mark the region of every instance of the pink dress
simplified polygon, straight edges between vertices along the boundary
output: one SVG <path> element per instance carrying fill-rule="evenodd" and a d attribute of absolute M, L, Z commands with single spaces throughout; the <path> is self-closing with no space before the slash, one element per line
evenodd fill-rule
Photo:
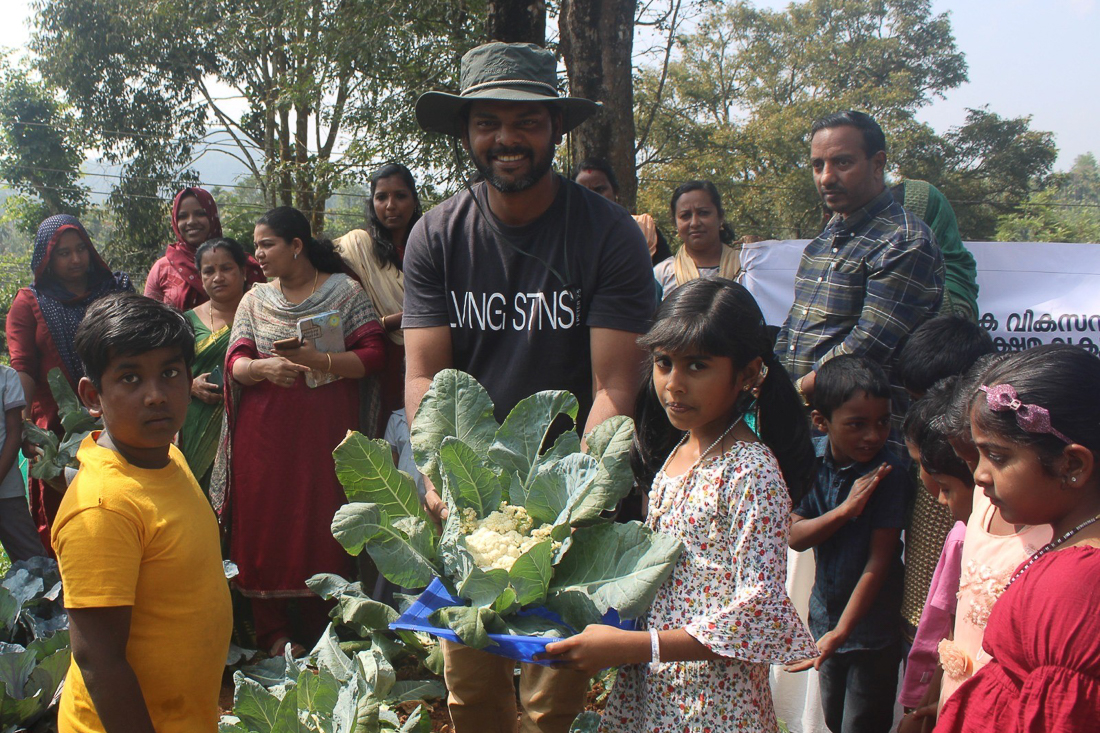
<path fill-rule="evenodd" d="M 979 488 L 974 491 L 973 508 L 966 530 L 953 640 L 940 643 L 940 662 L 944 669 L 940 699 L 940 707 L 962 683 L 991 660 L 982 647 L 982 642 L 991 609 L 1013 573 L 1023 562 L 1052 538 L 1050 525 L 1030 526 L 1017 533 L 1003 536 L 992 534 L 989 530 L 996 509 Z"/>
<path fill-rule="evenodd" d="M 903 707 L 916 708 L 927 691 L 938 662 L 938 644 L 950 635 L 956 608 L 961 570 L 961 558 L 966 530 L 966 524 L 960 521 L 955 523 L 948 535 L 933 575 L 919 625 L 906 662 L 904 679 L 897 702 Z"/>
<path fill-rule="evenodd" d="M 670 577 L 663 584 L 643 621 L 645 628 L 684 629 L 723 660 L 661 663 L 654 671 L 647 664 L 621 667 L 599 728 L 600 732 L 655 733 L 686 731 L 778 733 L 778 727 L 769 686 L 769 663 L 788 663 L 818 656 L 812 637 L 799 618 L 784 588 L 791 503 L 773 453 L 761 443 L 737 442 L 723 455 L 708 459 L 683 476 L 669 477 L 662 470 L 655 479 L 647 525 L 682 540 L 685 548 Z"/>

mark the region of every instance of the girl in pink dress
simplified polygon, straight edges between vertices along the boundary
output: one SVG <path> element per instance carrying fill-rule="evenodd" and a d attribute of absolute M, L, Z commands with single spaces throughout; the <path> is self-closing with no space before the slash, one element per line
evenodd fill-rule
<path fill-rule="evenodd" d="M 1065 733 L 1095 731 L 1100 707 L 1100 567 L 1100 421 L 1100 359 L 1078 347 L 1052 344 L 1016 354 L 988 370 L 971 400 L 971 434 L 979 453 L 974 482 L 1008 523 L 1035 526 L 1049 524 L 1054 538 L 1040 548 L 1008 577 L 1000 597 L 992 604 L 981 647 L 989 662 L 959 687 L 943 706 L 936 729 L 945 733 L 1051 731 Z"/>
<path fill-rule="evenodd" d="M 779 731 L 768 683 L 769 664 L 784 664 L 817 656 L 817 649 L 784 590 L 790 500 L 809 487 L 814 465 L 806 418 L 788 375 L 773 357 L 760 310 L 747 290 L 731 281 L 696 279 L 675 290 L 659 309 L 655 325 L 639 342 L 652 352 L 652 371 L 635 407 L 638 423 L 632 460 L 638 484 L 648 489 L 648 527 L 682 539 L 685 549 L 644 619 L 645 631 L 629 631 L 591 624 L 581 634 L 547 646 L 547 657 L 588 673 L 612 666 L 622 665 L 599 730 L 656 733 L 682 729 L 718 733 L 749 730 L 770 733 Z M 745 425 L 745 417 L 753 411 L 758 434 Z"/>

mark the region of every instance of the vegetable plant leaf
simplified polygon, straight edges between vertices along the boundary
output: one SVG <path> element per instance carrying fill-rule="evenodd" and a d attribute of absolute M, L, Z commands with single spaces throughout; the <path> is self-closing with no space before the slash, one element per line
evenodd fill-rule
<path fill-rule="evenodd" d="M 509 580 L 516 593 L 517 602 L 523 606 L 540 603 L 545 600 L 553 570 L 551 562 L 552 548 L 552 541 L 548 539 L 537 544 L 518 557 L 507 574 Z"/>
<path fill-rule="evenodd" d="M 368 502 L 377 504 L 384 508 L 391 517 L 408 515 L 426 517 L 421 505 L 414 480 L 395 466 L 390 444 L 383 440 L 371 440 L 357 432 L 350 432 L 333 452 L 337 475 L 350 502 Z"/>
<path fill-rule="evenodd" d="M 570 392 L 549 390 L 537 393 L 520 401 L 511 411 L 497 432 L 488 454 L 495 463 L 505 469 L 518 475 L 522 484 L 527 487 L 534 478 L 539 456 L 552 425 L 559 415 L 566 415 L 575 423 L 579 407 L 576 399 Z"/>
<path fill-rule="evenodd" d="M 572 536 L 572 545 L 558 564 L 551 586 L 551 592 L 578 590 L 588 594 L 601 614 L 612 608 L 617 609 L 623 619 L 636 618 L 643 614 L 652 601 L 659 587 L 671 572 L 682 550 L 682 545 L 678 540 L 653 532 L 638 522 L 601 524 L 576 530 Z"/>
<path fill-rule="evenodd" d="M 248 678 L 238 671 L 234 675 L 235 686 L 234 703 L 234 714 L 248 730 L 268 732 L 297 730 L 297 718 L 292 707 L 282 705 L 281 699 L 258 683 Z M 286 720 L 289 712 L 292 720 Z"/>
<path fill-rule="evenodd" d="M 501 500 L 502 489 L 499 477 L 486 467 L 481 457 L 470 447 L 457 438 L 445 438 L 439 449 L 440 472 L 454 502 L 460 508 L 473 508 L 479 519 L 498 509 Z"/>
<path fill-rule="evenodd" d="M 307 586 L 311 591 L 325 600 L 331 600 L 345 594 L 353 584 L 338 575 L 330 573 L 320 573 L 314 575 L 305 581 Z"/>
<path fill-rule="evenodd" d="M 305 669 L 300 672 L 297 679 L 296 692 L 297 713 L 299 718 L 305 715 L 307 719 L 316 720 L 323 718 L 330 718 L 337 703 L 340 684 L 328 669 L 321 667 L 316 674 L 311 670 Z"/>
<path fill-rule="evenodd" d="M 356 654 L 356 663 L 362 678 L 375 696 L 380 700 L 387 698 L 396 681 L 395 671 L 390 663 L 378 649 L 373 648 Z"/>
<path fill-rule="evenodd" d="M 392 582 L 403 587 L 417 588 L 426 586 L 439 571 L 432 532 L 425 520 L 418 517 L 401 517 L 391 522 L 387 512 L 376 504 L 352 503 L 339 508 L 333 520 L 332 530 L 335 537 L 347 551 L 356 556 L 365 547 L 383 575 Z"/>
<path fill-rule="evenodd" d="M 439 609 L 432 613 L 429 619 L 432 624 L 449 628 L 456 633 L 464 644 L 473 648 L 482 649 L 494 643 L 488 636 L 488 625 L 498 618 L 497 614 L 488 608 L 467 606 L 452 606 Z"/>
<path fill-rule="evenodd" d="M 591 493 L 590 488 L 598 476 L 598 465 L 596 459 L 582 453 L 573 453 L 551 464 L 540 466 L 530 489 L 527 507 L 529 514 L 539 522 L 557 524 L 561 524 L 569 520 L 568 510 L 575 504 L 582 509 L 586 506 L 586 499 Z"/>
<path fill-rule="evenodd" d="M 418 706 L 408 717 L 397 733 L 431 733 L 431 719 L 429 715 L 425 710 L 423 706 Z"/>
<path fill-rule="evenodd" d="M 535 614 L 526 614 L 522 615 L 515 615 L 500 619 L 498 626 L 493 631 L 513 635 L 563 638 L 572 635 L 572 629 L 543 616 Z"/>
<path fill-rule="evenodd" d="M 100 424 L 99 420 L 92 417 L 82 404 L 68 381 L 58 367 L 48 371 L 47 379 L 51 392 L 57 405 L 62 426 L 66 434 L 81 433 L 86 433 L 99 428 Z"/>
<path fill-rule="evenodd" d="M 592 601 L 585 593 L 576 590 L 558 592 L 549 596 L 546 607 L 561 617 L 566 624 L 576 631 L 581 631 L 589 624 L 601 623 L 602 615 Z"/>
<path fill-rule="evenodd" d="M 493 611 L 503 616 L 519 609 L 520 605 L 514 588 L 509 585 L 494 602 L 491 607 Z"/>
<path fill-rule="evenodd" d="M 629 450 L 633 439 L 634 427 L 633 421 L 625 416 L 614 416 L 599 424 L 587 437 L 587 454 L 597 461 L 598 470 L 595 480 L 571 493 L 569 521 L 572 526 L 583 526 L 597 522 L 601 513 L 615 508 L 619 501 L 629 493 L 633 482 L 633 476 L 629 461 Z"/>
<path fill-rule="evenodd" d="M 509 585 L 509 572 L 498 568 L 486 570 L 477 567 L 471 560 L 469 571 L 465 578 L 458 586 L 459 596 L 470 601 L 475 606 L 491 606 Z"/>
<path fill-rule="evenodd" d="M 494 439 L 498 426 L 493 416 L 494 406 L 487 392 L 471 375 L 454 369 L 446 369 L 437 373 L 420 403 L 410 430 L 414 457 L 418 468 L 438 487 L 440 483 L 438 451 L 445 437 L 455 437 L 479 453 L 484 454 Z"/>
<path fill-rule="evenodd" d="M 416 700 L 430 701 L 445 698 L 447 690 L 444 684 L 437 680 L 406 680 L 396 682 L 390 692 L 390 699 L 394 702 L 404 702 Z"/>
<path fill-rule="evenodd" d="M 357 672 L 356 664 L 340 647 L 338 638 L 334 626 L 330 623 L 311 652 L 311 656 L 316 658 L 318 668 L 326 668 L 338 680 L 342 683 L 347 684 Z"/>
<path fill-rule="evenodd" d="M 602 716 L 599 713 L 591 711 L 584 711 L 577 716 L 571 725 L 568 733 L 596 733 Z"/>

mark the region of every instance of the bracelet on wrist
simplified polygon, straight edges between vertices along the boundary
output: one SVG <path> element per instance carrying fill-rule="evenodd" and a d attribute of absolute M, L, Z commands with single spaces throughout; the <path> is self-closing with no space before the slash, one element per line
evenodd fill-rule
<path fill-rule="evenodd" d="M 649 628 L 651 654 L 650 667 L 661 664 L 660 651 L 659 634 L 657 629 Z"/>
<path fill-rule="evenodd" d="M 256 383 L 263 381 L 263 378 L 258 379 L 253 375 L 251 370 L 257 359 L 250 359 L 248 364 L 246 368 L 246 375 Z"/>
<path fill-rule="evenodd" d="M 326 353 L 327 363 L 326 372 L 331 373 L 332 371 L 332 358 L 330 353 Z"/>

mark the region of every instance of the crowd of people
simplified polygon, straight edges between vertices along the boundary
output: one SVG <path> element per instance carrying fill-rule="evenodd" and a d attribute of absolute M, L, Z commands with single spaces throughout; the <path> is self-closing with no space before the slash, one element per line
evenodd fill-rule
<path fill-rule="evenodd" d="M 0 367 L 0 540 L 13 560 L 56 554 L 70 616 L 73 662 L 59 708 L 61 731 L 215 731 L 218 693 L 231 632 L 273 654 L 302 655 L 320 638 L 330 607 L 304 585 L 316 572 L 363 578 L 380 600 L 388 597 L 373 568 L 347 555 L 329 529 L 344 496 L 331 455 L 349 429 L 392 440 L 400 455 L 422 398 L 438 371 L 459 368 L 486 386 L 499 421 L 524 397 L 544 389 L 570 390 L 578 399 L 580 436 L 614 414 L 634 417 L 633 491 L 618 512 L 683 541 L 684 552 L 636 631 L 595 624 L 547 647 L 542 664 L 522 664 L 458 644 L 442 641 L 449 712 L 456 732 L 565 732 L 584 707 L 591 675 L 619 666 L 600 731 L 779 731 L 773 668 L 814 677 L 817 713 L 833 733 L 1006 730 L 1091 731 L 1100 712 L 1100 465 L 1100 360 L 1077 347 L 1056 345 L 1000 355 L 978 324 L 976 270 L 945 199 L 924 181 L 886 187 L 887 143 L 880 127 L 866 113 L 840 112 L 809 123 L 809 160 L 828 218 L 801 258 L 790 314 L 776 332 L 740 280 L 741 254 L 713 182 L 686 181 L 671 194 L 670 211 L 680 243 L 675 255 L 652 218 L 619 207 L 615 172 L 605 160 L 586 158 L 568 178 L 552 170 L 555 146 L 600 108 L 590 100 L 558 95 L 554 55 L 532 45 L 490 43 L 462 58 L 461 93 L 425 92 L 414 110 L 423 130 L 451 136 L 467 152 L 480 180 L 424 213 L 411 171 L 395 162 L 372 174 L 365 226 L 332 241 L 315 236 L 305 215 L 291 207 L 272 208 L 254 224 L 254 255 L 223 234 L 215 201 L 202 188 L 184 188 L 171 205 L 173 240 L 136 295 L 128 275 L 112 273 L 75 217 L 44 220 L 35 239 L 32 285 L 18 292 L 6 320 L 11 367 Z M 49 374 L 59 374 L 104 426 L 79 445 L 79 471 L 24 487 L 16 465 L 24 418 L 61 437 L 65 432 Z M 790 564 L 811 561 L 816 562 L 807 619 L 791 603 Z M 431 481 L 417 475 L 425 510 L 440 524 L 448 507 Z M 221 560 L 235 564 L 231 600 Z"/>

